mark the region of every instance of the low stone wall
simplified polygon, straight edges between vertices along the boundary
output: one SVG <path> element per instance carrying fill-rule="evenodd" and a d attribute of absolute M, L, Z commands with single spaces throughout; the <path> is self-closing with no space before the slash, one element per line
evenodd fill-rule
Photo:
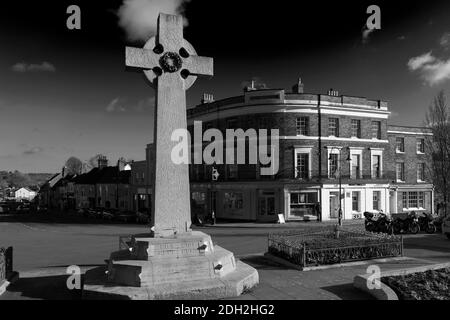
<path fill-rule="evenodd" d="M 353 283 L 354 287 L 363 291 L 373 296 L 378 300 L 399 300 L 397 295 L 392 288 L 385 284 L 381 282 L 381 279 L 386 277 L 407 275 L 410 274 L 429 271 L 430 270 L 436 270 L 448 268 L 450 267 L 450 263 L 440 263 L 442 264 L 437 264 L 418 267 L 410 268 L 399 269 L 390 271 L 382 272 L 379 279 L 380 280 L 379 287 L 370 289 L 368 285 L 370 281 L 369 277 L 374 277 L 370 274 L 360 275 L 356 276 Z"/>
<path fill-rule="evenodd" d="M 0 248 L 0 295 L 3 294 L 9 284 L 9 282 L 13 276 L 14 275 L 13 270 L 13 249 L 14 248 L 11 247 L 7 248 Z"/>

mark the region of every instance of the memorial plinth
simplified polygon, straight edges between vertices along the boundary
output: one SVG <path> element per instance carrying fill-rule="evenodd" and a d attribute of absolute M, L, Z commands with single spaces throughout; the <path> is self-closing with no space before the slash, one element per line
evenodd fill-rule
<path fill-rule="evenodd" d="M 83 291 L 83 299 L 136 299 L 140 300 L 177 299 L 217 299 L 238 296 L 258 283 L 259 279 L 257 271 L 253 268 L 235 259 L 233 253 L 218 246 L 214 246 L 209 236 L 201 232 L 192 231 L 192 233 L 166 238 L 156 238 L 139 236 L 133 237 L 129 244 L 129 248 L 112 253 L 107 265 L 88 271 L 85 276 Z"/>

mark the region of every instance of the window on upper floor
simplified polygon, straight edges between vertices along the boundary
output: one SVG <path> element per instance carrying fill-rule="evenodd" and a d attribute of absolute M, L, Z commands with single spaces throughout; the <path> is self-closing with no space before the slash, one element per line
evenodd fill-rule
<path fill-rule="evenodd" d="M 381 178 L 381 156 L 379 155 L 372 155 L 372 172 L 372 178 L 377 179 Z"/>
<path fill-rule="evenodd" d="M 425 153 L 425 140 L 422 138 L 418 138 L 417 141 L 417 153 Z"/>
<path fill-rule="evenodd" d="M 404 139 L 403 137 L 397 137 L 396 140 L 396 152 L 401 152 L 401 153 L 405 152 L 405 148 Z"/>
<path fill-rule="evenodd" d="M 308 179 L 309 175 L 309 154 L 307 153 L 297 153 L 296 156 L 296 178 L 301 179 Z"/>
<path fill-rule="evenodd" d="M 328 127 L 328 135 L 331 136 L 339 137 L 339 119 L 337 118 L 329 118 Z"/>
<path fill-rule="evenodd" d="M 351 135 L 352 137 L 361 138 L 361 121 L 356 119 L 352 119 L 351 122 L 351 131 L 352 131 Z"/>
<path fill-rule="evenodd" d="M 381 139 L 381 122 L 379 121 L 372 121 L 371 128 L 372 126 L 372 138 L 377 139 Z"/>
<path fill-rule="evenodd" d="M 361 177 L 361 155 L 357 154 L 352 154 L 351 157 L 351 179 L 360 179 Z"/>
<path fill-rule="evenodd" d="M 336 178 L 337 173 L 339 166 L 339 154 L 338 154 L 332 153 L 334 154 L 330 154 L 329 161 L 329 178 L 331 179 Z"/>
<path fill-rule="evenodd" d="M 404 182 L 405 180 L 405 166 L 403 162 L 400 162 L 396 163 L 396 177 L 397 181 Z"/>
<path fill-rule="evenodd" d="M 425 180 L 425 163 L 418 163 L 417 168 L 417 181 L 420 182 L 426 181 Z"/>
<path fill-rule="evenodd" d="M 296 120 L 296 131 L 297 135 L 309 136 L 309 117 L 297 117 Z"/>

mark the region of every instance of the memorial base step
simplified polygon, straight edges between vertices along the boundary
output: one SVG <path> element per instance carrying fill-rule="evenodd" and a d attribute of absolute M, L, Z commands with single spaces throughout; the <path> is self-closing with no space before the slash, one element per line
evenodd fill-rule
<path fill-rule="evenodd" d="M 224 277 L 200 281 L 186 281 L 168 284 L 158 285 L 151 287 L 143 286 L 145 287 L 118 286 L 107 283 L 105 275 L 106 267 L 101 267 L 93 269 L 87 272 L 85 276 L 82 294 L 83 299 L 90 300 L 194 300 L 213 300 L 236 297 L 250 290 L 259 283 L 259 278 L 257 270 L 250 266 L 236 259 L 236 266 L 235 270 Z"/>

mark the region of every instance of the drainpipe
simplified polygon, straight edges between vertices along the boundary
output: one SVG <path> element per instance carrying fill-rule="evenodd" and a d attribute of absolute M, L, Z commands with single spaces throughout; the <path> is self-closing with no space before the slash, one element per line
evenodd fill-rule
<path fill-rule="evenodd" d="M 319 168 L 318 172 L 319 176 L 319 184 L 321 184 L 322 180 L 322 146 L 321 133 L 322 129 L 321 108 L 320 110 L 321 104 L 321 97 L 319 93 L 317 97 L 318 119 L 318 152 L 319 162 L 318 160 Z M 319 216 L 318 218 L 321 223 L 322 219 L 322 215 L 323 213 L 322 206 L 322 188 L 320 188 L 319 191 L 319 204 L 320 208 L 319 212 Z"/>

